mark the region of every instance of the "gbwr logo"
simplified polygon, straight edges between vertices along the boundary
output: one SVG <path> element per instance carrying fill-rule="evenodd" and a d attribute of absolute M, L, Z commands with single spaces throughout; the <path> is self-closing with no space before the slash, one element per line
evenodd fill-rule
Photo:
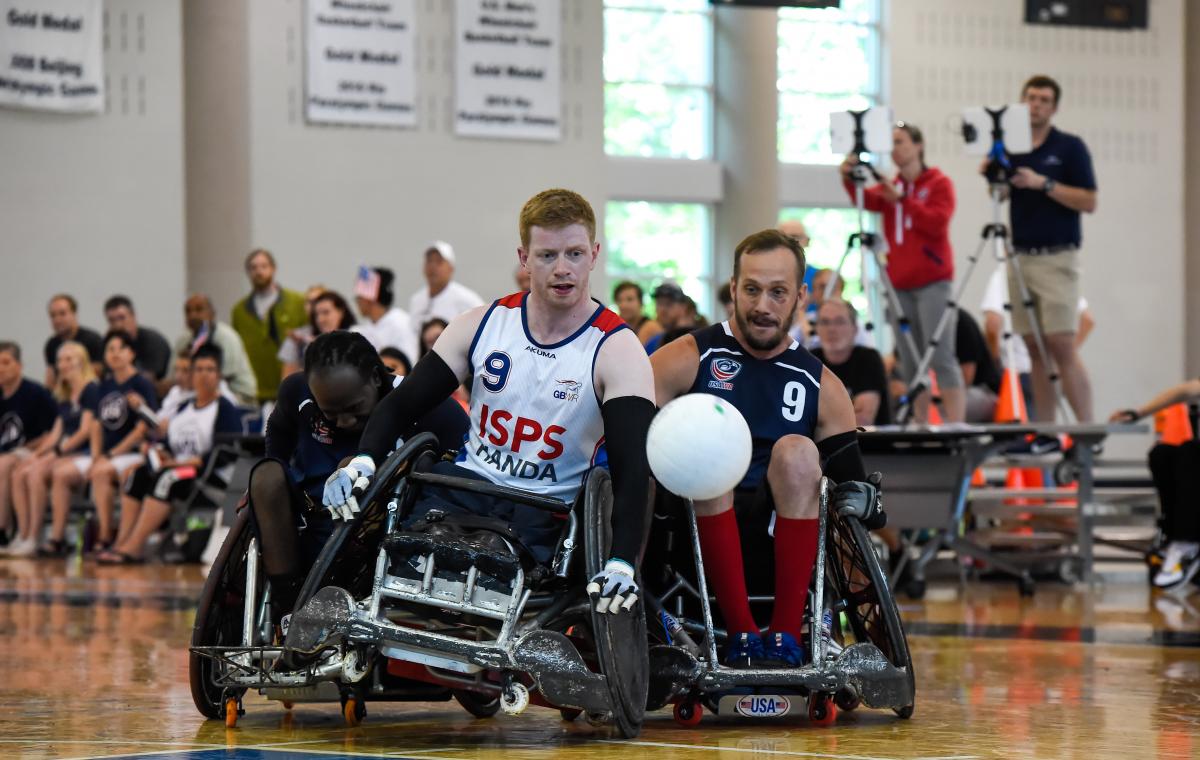
<path fill-rule="evenodd" d="M 553 392 L 553 397 L 560 400 L 574 401 L 578 399 L 578 392 L 583 384 L 579 381 L 571 380 L 555 380 L 557 386 Z"/>

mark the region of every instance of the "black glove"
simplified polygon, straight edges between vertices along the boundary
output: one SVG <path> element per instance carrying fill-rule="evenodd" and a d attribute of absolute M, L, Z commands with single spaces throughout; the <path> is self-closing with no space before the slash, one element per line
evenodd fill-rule
<path fill-rule="evenodd" d="M 839 515 L 857 517 L 869 530 L 876 530 L 885 526 L 887 521 L 883 508 L 881 494 L 881 486 L 882 476 L 878 471 L 868 476 L 866 481 L 846 481 L 834 486 L 832 497 L 832 507 Z"/>

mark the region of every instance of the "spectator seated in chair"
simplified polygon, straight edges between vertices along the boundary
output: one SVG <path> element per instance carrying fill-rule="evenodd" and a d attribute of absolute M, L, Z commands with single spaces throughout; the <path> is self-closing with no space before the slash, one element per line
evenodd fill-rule
<path fill-rule="evenodd" d="M 1159 442 L 1148 453 L 1149 469 L 1160 500 L 1162 532 L 1166 543 L 1162 566 L 1152 580 L 1154 586 L 1166 590 L 1185 589 L 1200 573 L 1200 512 L 1195 501 L 1195 494 L 1200 488 L 1200 440 L 1193 438 L 1175 445 Z M 1177 404 L 1200 401 L 1200 378 L 1190 380 L 1162 391 L 1143 406 L 1114 412 L 1110 417 L 1110 422 L 1135 422 Z"/>
<path fill-rule="evenodd" d="M 199 489 L 195 497 L 213 502 L 204 492 L 206 485 L 222 489 L 228 480 L 228 467 L 216 468 L 206 484 L 198 480 L 213 452 L 214 437 L 219 434 L 236 434 L 241 432 L 241 414 L 233 403 L 219 394 L 222 356 L 219 348 L 209 343 L 199 347 L 193 357 L 191 373 L 194 396 L 177 409 L 169 419 L 161 421 L 158 433 L 165 433 L 166 448 L 154 447 L 143 463 L 133 470 L 125 485 L 119 531 L 111 548 L 97 554 L 97 561 L 103 564 L 123 564 L 143 562 L 147 539 L 162 527 L 170 515 L 172 500 L 189 498 Z"/>
<path fill-rule="evenodd" d="M 13 503 L 18 530 L 17 540 L 7 548 L 7 556 L 31 557 L 36 555 L 49 496 L 49 487 L 55 467 L 67 467 L 80 474 L 90 465 L 90 459 L 86 456 L 94 418 L 93 413 L 84 407 L 82 400 L 96 379 L 88 351 L 82 343 L 67 341 L 59 345 L 54 375 L 58 379 L 52 393 L 58 404 L 58 414 L 51 430 L 29 457 L 17 466 L 12 485 Z M 65 526 L 58 525 L 58 535 L 62 535 Z"/>
<path fill-rule="evenodd" d="M 857 312 L 849 302 L 831 298 L 822 303 L 818 310 L 817 329 L 821 344 L 811 352 L 842 381 L 851 397 L 854 407 L 856 424 L 861 426 L 890 424 L 887 381 L 882 359 L 875 349 L 855 344 L 857 329 Z"/>

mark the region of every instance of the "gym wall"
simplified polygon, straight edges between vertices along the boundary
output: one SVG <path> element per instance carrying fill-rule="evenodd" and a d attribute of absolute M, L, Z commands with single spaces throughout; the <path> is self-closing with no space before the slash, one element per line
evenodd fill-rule
<path fill-rule="evenodd" d="M 1092 153 L 1099 191 L 1097 213 L 1084 216 L 1082 258 L 1084 262 L 1083 291 L 1098 324 L 1082 350 L 1093 383 L 1096 417 L 1105 419 L 1112 410 L 1143 401 L 1153 392 L 1183 379 L 1186 282 L 1184 278 L 1184 3 L 1180 0 L 1155 0 L 1150 10 L 1150 30 L 1134 32 L 1029 26 L 1022 23 L 1018 0 L 900 0 L 890 3 L 891 97 L 897 118 L 911 119 L 925 129 L 928 161 L 948 172 L 956 184 L 958 207 L 951 227 L 959 276 L 966 270 L 966 256 L 976 250 L 983 225 L 991 220 L 985 182 L 978 176 L 979 158 L 964 156 L 955 118 L 962 105 L 1016 102 L 1023 82 L 1034 73 L 1046 73 L 1058 79 L 1064 91 L 1055 124 L 1083 137 Z M 967 309 L 977 308 L 994 262 L 982 258 L 962 300 Z M 1111 440 L 1108 448 L 1140 456 L 1145 444 L 1125 436 Z"/>
<path fill-rule="evenodd" d="M 601 3 L 566 1 L 563 23 L 563 139 L 559 142 L 505 141 L 458 138 L 453 134 L 453 3 L 427 0 L 416 3 L 418 125 L 414 130 L 307 124 L 304 118 L 304 0 L 221 0 L 219 11 L 189 9 L 187 33 L 190 66 L 199 69 L 188 81 L 209 77 L 206 88 L 188 88 L 187 99 L 189 134 L 189 287 L 211 293 L 223 314 L 247 287 L 241 267 L 246 251 L 265 246 L 278 254 L 281 282 L 298 289 L 317 282 L 349 294 L 358 264 L 386 265 L 396 270 L 396 303 L 405 307 L 412 292 L 422 285 L 422 253 L 430 240 L 445 239 L 457 249 L 458 279 L 486 296 L 499 296 L 514 289 L 512 273 L 517 263 L 517 213 L 528 196 L 553 185 L 581 191 L 602 215 L 605 196 L 604 180 Z M 203 147 L 190 144 L 191 137 L 216 127 Z M 233 228 L 224 228 L 212 208 L 228 213 Z M 230 27 L 245 30 L 231 41 Z"/>
<path fill-rule="evenodd" d="M 181 7 L 179 0 L 104 0 L 106 107 L 104 114 L 62 114 L 2 108 L 0 116 L 0 334 L 22 345 L 27 374 L 39 379 L 43 376 L 42 345 L 50 333 L 45 303 L 54 292 L 66 291 L 78 298 L 81 323 L 102 332 L 107 328 L 101 310 L 104 299 L 115 293 L 126 293 L 134 302 L 142 322 L 161 328 L 173 339 L 181 326 L 184 283 L 184 160 Z"/>

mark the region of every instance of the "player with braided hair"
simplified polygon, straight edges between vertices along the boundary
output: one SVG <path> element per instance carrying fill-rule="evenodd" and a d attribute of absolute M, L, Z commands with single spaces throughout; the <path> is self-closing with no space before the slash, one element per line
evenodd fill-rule
<path fill-rule="evenodd" d="M 370 412 L 402 381 L 387 370 L 373 346 L 363 335 L 346 331 L 335 331 L 318 336 L 305 351 L 304 372 L 289 376 L 280 385 L 277 404 L 269 420 L 266 435 L 266 457 L 256 465 L 250 476 L 249 502 L 261 546 L 264 569 L 272 585 L 272 605 L 277 617 L 291 611 L 307 570 L 333 530 L 333 522 L 320 503 L 325 480 L 359 449 L 360 438 Z M 458 449 L 467 433 L 468 418 L 457 403 L 448 398 L 400 434 L 404 439 L 426 431 L 435 434 L 444 450 Z"/>

